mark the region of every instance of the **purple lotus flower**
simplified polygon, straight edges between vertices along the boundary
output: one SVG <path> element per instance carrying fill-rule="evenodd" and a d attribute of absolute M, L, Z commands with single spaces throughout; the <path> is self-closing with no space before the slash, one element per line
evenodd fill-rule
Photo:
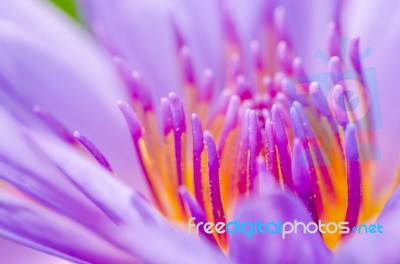
<path fill-rule="evenodd" d="M 5 263 L 61 263 L 65 260 L 78 263 L 400 263 L 400 254 L 396 247 L 400 239 L 399 208 L 400 189 L 396 189 L 400 175 L 395 175 L 399 152 L 399 123 L 395 116 L 395 102 L 400 98 L 398 89 L 391 88 L 397 83 L 398 21 L 390 16 L 398 11 L 398 5 L 388 0 L 386 5 L 348 3 L 341 0 L 324 2 L 311 0 L 294 3 L 275 1 L 148 1 L 78 1 L 84 23 L 91 35 L 45 2 L 35 1 L 0 1 L 0 118 L 2 122 L 0 146 L 0 252 Z M 301 232 L 283 236 L 244 229 L 240 232 L 210 233 L 204 227 L 197 236 L 191 234 L 190 225 L 200 227 L 200 222 L 234 223 L 272 223 L 307 223 L 311 225 L 345 222 L 349 232 L 318 232 Z M 354 33 L 362 37 L 348 40 L 343 36 Z M 374 55 L 368 58 L 368 44 Z"/>

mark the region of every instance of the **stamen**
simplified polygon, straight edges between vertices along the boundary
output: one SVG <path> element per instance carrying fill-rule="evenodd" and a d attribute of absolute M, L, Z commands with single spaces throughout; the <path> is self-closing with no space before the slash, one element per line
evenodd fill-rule
<path fill-rule="evenodd" d="M 175 42 L 177 50 L 177 51 L 181 50 L 181 49 L 186 43 L 185 39 L 181 31 L 178 26 L 176 21 L 174 17 L 171 17 L 171 24 L 173 32 L 175 38 Z"/>
<path fill-rule="evenodd" d="M 276 30 L 277 36 L 277 40 L 280 41 L 282 40 L 288 42 L 289 38 L 288 39 L 287 29 L 285 23 L 286 23 L 285 19 L 285 10 L 283 7 L 279 6 L 274 11 L 274 25 Z"/>
<path fill-rule="evenodd" d="M 74 137 L 86 148 L 97 161 L 100 165 L 101 165 L 106 169 L 111 172 L 113 172 L 113 171 L 109 163 L 102 153 L 99 150 L 92 141 L 91 141 L 85 136 L 78 131 L 75 131 L 74 133 Z"/>
<path fill-rule="evenodd" d="M 302 199 L 314 221 L 318 221 L 318 215 L 316 207 L 313 193 L 312 189 L 312 183 L 315 179 L 311 178 L 310 168 L 314 166 L 309 165 L 302 142 L 297 138 L 293 140 L 292 157 L 292 170 L 293 180 L 296 192 L 301 199 Z"/>
<path fill-rule="evenodd" d="M 311 150 L 313 150 L 315 157 L 315 162 L 312 162 L 311 152 L 310 154 L 307 150 L 308 160 L 309 164 L 313 164 L 315 169 L 317 165 L 320 172 L 325 186 L 329 194 L 333 194 L 333 186 L 329 172 L 325 163 L 321 148 L 319 147 L 316 136 L 311 126 L 302 106 L 299 102 L 295 101 L 293 104 L 293 108 L 296 112 L 301 124 L 310 145 Z M 300 127 L 299 125 L 295 125 L 296 127 Z"/>
<path fill-rule="evenodd" d="M 361 205 L 362 190 L 361 181 L 361 169 L 359 159 L 359 154 L 356 136 L 356 128 L 354 124 L 348 124 L 346 128 L 344 144 L 345 144 L 346 171 L 348 192 L 348 205 L 346 213 L 346 220 L 349 224 L 350 229 L 358 224 L 357 223 Z"/>
<path fill-rule="evenodd" d="M 49 113 L 48 112 L 43 110 L 40 106 L 37 105 L 33 107 L 33 112 L 47 125 L 59 136 L 65 141 L 70 144 L 76 144 L 76 141 L 71 132 L 57 119 Z"/>
<path fill-rule="evenodd" d="M 349 120 L 347 113 L 346 102 L 346 94 L 342 86 L 340 85 L 335 85 L 333 90 L 332 97 L 332 102 L 331 106 L 334 113 L 336 119 L 339 123 L 341 126 L 345 127 Z"/>
<path fill-rule="evenodd" d="M 162 124 L 163 131 L 163 135 L 166 136 L 172 131 L 173 127 L 173 122 L 171 110 L 170 106 L 169 99 L 165 97 L 162 97 L 160 103 L 160 109 Z"/>
<path fill-rule="evenodd" d="M 134 71 L 127 77 L 128 79 L 128 83 L 127 85 L 130 91 L 132 97 L 138 105 L 140 105 L 142 109 L 144 112 L 148 112 L 152 110 L 153 108 L 152 101 L 152 97 L 150 91 L 146 85 L 143 78 L 138 71 Z"/>
<path fill-rule="evenodd" d="M 315 169 L 315 165 L 312 158 L 310 150 L 305 150 L 302 146 L 303 151 L 306 155 L 308 167 L 308 171 L 311 182 L 311 187 L 314 194 L 315 204 L 317 208 L 317 212 L 323 212 L 323 206 L 322 199 L 318 182 L 318 178 Z M 306 133 L 304 129 L 305 124 L 304 123 L 299 116 L 298 112 L 295 107 L 291 107 L 290 111 L 292 128 L 295 136 L 297 140 L 301 140 L 302 144 L 307 147 L 309 140 L 311 143 L 311 139 L 308 140 Z M 322 171 L 323 176 L 326 171 Z M 319 152 L 316 149 L 315 152 Z M 310 143 L 313 145 L 315 144 Z M 329 176 L 324 177 L 330 177 Z M 294 154 L 294 149 L 293 152 Z M 293 161 L 292 164 L 293 166 Z"/>
<path fill-rule="evenodd" d="M 226 5 L 222 5 L 221 9 L 220 9 L 222 12 L 221 16 L 224 30 L 223 31 L 226 35 L 229 44 L 233 46 L 235 46 L 239 45 L 239 38 L 237 32 L 236 27 L 234 23 L 230 12 Z"/>
<path fill-rule="evenodd" d="M 238 75 L 235 82 L 235 94 L 236 94 L 241 98 L 239 99 L 244 100 L 252 98 L 252 94 L 250 85 L 246 79 L 243 75 Z"/>
<path fill-rule="evenodd" d="M 256 114 L 254 110 L 251 110 L 249 116 L 248 138 L 249 142 L 249 163 L 248 167 L 249 173 L 249 187 L 248 187 L 250 191 L 253 190 L 254 186 L 254 180 L 257 174 L 256 161 L 260 151 L 259 140 L 259 134 Z"/>
<path fill-rule="evenodd" d="M 195 220 L 194 224 L 196 225 L 200 222 L 205 223 L 208 221 L 206 216 L 204 212 L 201 208 L 196 202 L 184 186 L 180 186 L 182 187 L 179 187 L 179 193 L 180 197 L 184 202 L 188 208 L 192 217 L 196 219 Z M 208 233 L 205 232 L 203 228 L 199 229 L 201 235 L 205 238 L 209 240 L 212 244 L 217 245 L 217 242 L 212 234 Z"/>
<path fill-rule="evenodd" d="M 265 141 L 267 158 L 266 159 L 268 162 L 268 168 L 272 173 L 278 182 L 279 182 L 279 176 L 277 158 L 276 150 L 275 145 L 275 141 L 273 133 L 273 129 L 272 122 L 269 118 L 266 118 L 265 127 Z M 270 115 L 268 111 L 268 115 Z"/>
<path fill-rule="evenodd" d="M 310 82 L 306 74 L 302 61 L 299 57 L 297 57 L 293 59 L 293 68 L 294 74 L 296 78 L 302 87 L 303 87 L 304 93 L 308 93 L 308 86 Z"/>
<path fill-rule="evenodd" d="M 208 131 L 204 131 L 204 140 L 206 145 L 208 161 L 209 173 L 210 195 L 210 199 L 211 201 L 214 221 L 215 223 L 220 222 L 225 222 L 225 216 L 221 198 L 220 188 L 219 173 L 220 165 L 215 143 L 213 137 Z"/>
<path fill-rule="evenodd" d="M 119 102 L 118 100 L 118 106 L 124 117 L 127 124 L 132 137 L 135 143 L 139 140 L 142 135 L 142 128 L 139 120 L 136 114 L 128 104 L 120 100 Z"/>
<path fill-rule="evenodd" d="M 359 38 L 357 37 L 355 37 L 351 39 L 349 46 L 349 57 L 352 64 L 357 73 L 361 76 L 362 74 L 362 68 L 360 54 L 359 42 Z"/>
<path fill-rule="evenodd" d="M 288 45 L 285 41 L 280 41 L 277 46 L 277 57 L 280 68 L 281 69 L 288 75 L 291 75 L 292 71 L 292 59 Z"/>
<path fill-rule="evenodd" d="M 331 117 L 331 114 L 328 106 L 327 101 L 322 92 L 318 83 L 316 82 L 312 82 L 309 87 L 309 93 L 313 103 L 318 113 L 325 116 L 329 118 Z"/>
<path fill-rule="evenodd" d="M 169 95 L 171 114 L 172 112 L 172 117 L 174 129 L 175 154 L 176 160 L 176 168 L 178 180 L 178 186 L 182 186 L 186 169 L 186 165 L 184 156 L 186 152 L 185 149 L 185 134 L 186 130 L 185 115 L 182 103 L 178 97 L 175 93 L 170 93 Z"/>
<path fill-rule="evenodd" d="M 262 72 L 264 69 L 264 61 L 261 53 L 259 41 L 254 40 L 250 42 L 250 50 L 251 54 L 252 62 L 256 71 L 258 72 Z"/>
<path fill-rule="evenodd" d="M 215 77 L 213 71 L 210 69 L 206 69 L 203 74 L 202 85 L 202 93 L 200 93 L 200 99 L 203 101 L 207 101 L 207 102 L 211 100 L 213 91 L 215 90 Z"/>
<path fill-rule="evenodd" d="M 329 53 L 331 57 L 335 56 L 340 57 L 341 53 L 340 42 L 340 37 L 338 29 L 336 23 L 332 21 L 332 22 L 329 23 L 327 30 L 328 47 Z"/>
<path fill-rule="evenodd" d="M 149 187 L 158 206 L 161 208 L 161 204 L 158 195 L 156 191 L 155 186 L 151 179 L 151 176 L 148 170 L 149 168 L 145 164 L 149 162 L 146 158 L 146 153 L 143 153 L 142 150 L 144 151 L 143 147 L 140 146 L 144 144 L 142 137 L 142 127 L 136 114 L 129 105 L 122 101 L 118 101 L 118 106 L 124 117 L 129 129 L 134 145 L 140 165 L 145 176 L 146 181 Z"/>
<path fill-rule="evenodd" d="M 342 63 L 340 58 L 335 56 L 330 59 L 328 65 L 328 71 L 332 80 L 333 84 L 335 85 L 344 80 L 342 72 Z"/>
<path fill-rule="evenodd" d="M 271 110 L 274 135 L 274 139 L 276 144 L 277 150 L 277 155 L 279 160 L 278 164 L 282 177 L 283 182 L 286 187 L 292 190 L 294 189 L 293 181 L 291 171 L 291 158 L 289 152 L 289 148 L 287 135 L 281 115 L 276 105 L 273 105 Z"/>
<path fill-rule="evenodd" d="M 188 85 L 193 87 L 195 83 L 195 75 L 194 71 L 193 64 L 189 47 L 185 46 L 184 46 L 180 49 L 179 56 L 181 65 L 183 73 L 183 76 L 184 80 Z"/>
<path fill-rule="evenodd" d="M 242 75 L 243 73 L 243 68 L 241 59 L 238 53 L 232 53 L 230 57 L 230 65 L 229 63 L 230 69 L 230 75 L 229 75 L 232 81 L 235 82 L 238 76 Z"/>
<path fill-rule="evenodd" d="M 112 59 L 113 63 L 115 66 L 117 72 L 121 78 L 124 82 L 127 88 L 132 99 L 137 99 L 138 88 L 135 82 L 135 80 L 132 80 L 132 77 L 130 69 L 126 61 L 121 58 L 122 57 L 117 56 L 113 56 Z"/>
<path fill-rule="evenodd" d="M 235 175 L 235 179 L 237 183 L 239 194 L 243 194 L 247 192 L 248 170 L 248 157 L 249 143 L 248 139 L 249 131 L 249 116 L 251 109 L 246 109 L 242 117 L 241 123 L 240 140 L 235 165 L 236 169 L 235 170 L 236 174 Z"/>
<path fill-rule="evenodd" d="M 273 97 L 276 95 L 276 91 L 274 85 L 274 84 L 270 76 L 264 76 L 263 81 L 262 79 L 263 86 L 265 89 L 266 93 Z"/>
<path fill-rule="evenodd" d="M 201 121 L 196 114 L 192 114 L 192 126 L 193 148 L 193 167 L 194 187 L 196 200 L 197 200 L 203 210 L 204 210 L 205 206 L 204 207 L 202 176 L 202 153 L 204 149 L 203 133 Z"/>

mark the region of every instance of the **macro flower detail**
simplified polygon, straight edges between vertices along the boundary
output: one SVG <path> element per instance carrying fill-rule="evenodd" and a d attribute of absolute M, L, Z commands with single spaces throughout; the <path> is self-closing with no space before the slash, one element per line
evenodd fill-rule
<path fill-rule="evenodd" d="M 325 30 L 311 28 L 306 18 L 298 20 L 299 6 L 281 1 L 255 1 L 252 9 L 239 1 L 140 1 L 88 1 L 76 2 L 87 31 L 81 29 L 44 1 L 32 1 L 28 4 L 0 2 L 0 117 L 4 127 L 0 144 L 0 237 L 56 257 L 48 260 L 42 255 L 34 256 L 45 263 L 63 259 L 75 263 L 360 263 L 400 260 L 397 249 L 382 246 L 399 240 L 400 230 L 397 226 L 399 172 L 389 182 L 378 188 L 377 168 L 381 136 L 375 131 L 380 122 L 375 97 L 375 72 L 364 66 L 369 50 L 362 50 L 358 36 L 343 42 L 345 29 L 340 17 L 345 7 L 343 1 L 329 1 L 326 7 L 309 15 L 318 17 Z M 28 260 L 31 252 L 18 247 L 9 260 L 19 264 Z M 278 231 L 279 223 L 303 226 L 304 232 Z M 312 42 L 325 43 L 316 53 L 319 64 L 307 56 L 315 53 Z M 224 233 L 217 227 L 226 226 Z M 376 247 L 383 252 L 371 251 Z"/>

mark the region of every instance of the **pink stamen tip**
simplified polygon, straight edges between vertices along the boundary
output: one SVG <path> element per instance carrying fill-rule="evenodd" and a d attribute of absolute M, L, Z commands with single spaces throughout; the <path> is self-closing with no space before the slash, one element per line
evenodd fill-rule
<path fill-rule="evenodd" d="M 218 97 L 217 103 L 216 106 L 216 113 L 219 114 L 225 114 L 227 110 L 229 103 L 229 101 L 232 95 L 232 93 L 230 90 L 226 89 L 224 89 Z"/>
<path fill-rule="evenodd" d="M 262 71 L 264 68 L 264 62 L 263 57 L 261 53 L 259 41 L 254 40 L 250 42 L 250 48 L 252 59 L 255 69 L 259 70 L 257 71 Z"/>
<path fill-rule="evenodd" d="M 173 124 L 174 126 L 174 133 L 178 134 L 179 135 L 183 134 L 186 130 L 185 115 L 183 105 L 181 101 L 178 96 L 174 93 L 170 93 L 169 96 L 170 107 L 172 115 Z"/>
<path fill-rule="evenodd" d="M 314 132 L 304 111 L 302 106 L 299 102 L 295 101 L 291 109 L 291 115 L 292 125 L 295 136 L 301 139 L 305 139 L 309 142 L 310 146 L 315 152 L 315 164 L 309 151 L 306 152 L 309 164 L 315 165 L 310 167 L 313 169 L 310 171 L 313 181 L 317 182 L 317 178 L 314 167 L 319 165 L 320 167 L 322 178 L 329 194 L 333 193 L 333 184 L 325 163 L 322 152 L 319 146 Z M 322 204 L 321 199 L 319 195 L 319 188 L 317 183 L 315 183 L 314 192 L 317 196 L 316 201 L 318 208 L 322 208 Z"/>
<path fill-rule="evenodd" d="M 242 61 L 238 53 L 233 53 L 230 57 L 231 73 L 230 77 L 231 75 L 232 80 L 237 80 L 235 79 L 243 73 Z"/>
<path fill-rule="evenodd" d="M 126 103 L 120 100 L 119 102 L 118 100 L 118 106 L 125 119 L 134 142 L 137 142 L 142 135 L 142 127 L 138 118 L 136 114 L 130 106 Z"/>
<path fill-rule="evenodd" d="M 184 167 L 184 156 L 187 153 L 183 153 L 184 142 L 182 136 L 186 131 L 185 115 L 183 105 L 178 96 L 174 93 L 170 93 L 169 95 L 171 114 L 172 112 L 172 117 L 174 128 L 174 144 L 176 164 L 178 186 L 183 185 L 184 172 L 185 168 Z"/>
<path fill-rule="evenodd" d="M 286 42 L 284 41 L 280 41 L 277 46 L 277 56 L 280 67 L 286 74 L 290 75 L 292 72 L 292 59 L 291 57 L 289 48 Z"/>
<path fill-rule="evenodd" d="M 354 124 L 348 124 L 345 131 L 344 147 L 346 162 L 346 170 L 348 190 L 348 205 L 346 215 L 346 221 L 349 222 L 349 227 L 351 228 L 357 225 L 358 217 L 360 210 L 362 193 L 361 178 L 361 169 L 359 160 L 359 154 L 356 135 L 356 128 Z"/>
<path fill-rule="evenodd" d="M 311 137 L 315 137 L 314 131 L 312 129 L 308 119 L 304 111 L 304 109 L 301 103 L 297 101 L 294 101 L 292 105 L 292 106 L 296 111 L 301 122 L 303 128 L 306 134 L 306 136 Z"/>
<path fill-rule="evenodd" d="M 359 38 L 357 37 L 355 37 L 351 39 L 349 46 L 349 57 L 352 64 L 354 68 L 357 72 L 358 74 L 362 74 L 362 68 L 360 55 L 360 51 Z"/>
<path fill-rule="evenodd" d="M 143 80 L 143 79 L 139 72 L 137 71 L 133 71 L 130 75 L 129 82 L 129 86 L 132 97 L 132 98 L 137 99 L 139 99 L 139 95 L 141 90 L 144 89 Z"/>
<path fill-rule="evenodd" d="M 335 56 L 340 57 L 340 37 L 339 32 L 337 26 L 335 22 L 331 22 L 328 24 L 327 31 L 328 47 L 329 53 L 331 57 Z"/>
<path fill-rule="evenodd" d="M 276 31 L 278 39 L 279 40 L 283 40 L 288 41 L 288 38 L 286 30 L 285 19 L 285 10 L 283 7 L 279 6 L 274 11 L 274 24 Z"/>
<path fill-rule="evenodd" d="M 263 87 L 265 87 L 266 92 L 272 97 L 274 97 L 276 94 L 276 90 L 274 86 L 274 84 L 271 77 L 269 76 L 264 76 L 262 82 L 263 83 Z"/>
<path fill-rule="evenodd" d="M 235 93 L 239 96 L 241 100 L 245 100 L 251 98 L 252 96 L 251 88 L 249 83 L 246 78 L 242 75 L 238 75 L 235 82 Z"/>
<path fill-rule="evenodd" d="M 295 107 L 291 107 L 290 110 L 291 122 L 291 126 L 295 137 L 305 140 L 306 139 L 306 135 L 303 127 L 303 123 L 301 121 L 298 113 Z"/>
<path fill-rule="evenodd" d="M 151 92 L 150 91 L 146 85 L 144 80 L 140 73 L 136 71 L 133 71 L 131 75 L 130 81 L 130 85 L 133 98 L 138 99 L 142 106 L 144 111 L 150 111 L 153 109 Z"/>
<path fill-rule="evenodd" d="M 209 173 L 210 195 L 211 201 L 213 214 L 215 222 L 225 222 L 225 216 L 222 204 L 221 198 L 220 187 L 219 174 L 220 164 L 215 142 L 210 132 L 206 131 L 204 133 L 204 139 L 206 146 L 207 150 L 208 162 Z"/>
<path fill-rule="evenodd" d="M 309 87 L 309 93 L 313 104 L 319 113 L 319 114 L 323 115 L 330 118 L 331 114 L 328 105 L 327 101 L 320 88 L 319 84 L 316 82 L 312 82 Z"/>
<path fill-rule="evenodd" d="M 215 76 L 212 70 L 207 68 L 204 72 L 203 75 L 202 84 L 202 88 L 203 90 L 201 94 L 201 100 L 206 101 L 210 101 L 212 97 L 212 94 L 215 89 Z"/>
<path fill-rule="evenodd" d="M 70 144 L 75 144 L 76 142 L 75 138 L 74 137 L 70 131 L 57 119 L 49 113 L 48 112 L 43 110 L 40 106 L 36 105 L 35 105 L 32 110 L 44 123 L 48 126 L 59 136 L 65 141 Z"/>
<path fill-rule="evenodd" d="M 282 117 L 276 105 L 273 105 L 271 110 L 273 127 L 275 143 L 276 143 L 279 159 L 279 164 L 285 186 L 292 190 L 294 189 L 291 168 L 291 160 L 289 152 L 288 139 L 286 131 Z"/>
<path fill-rule="evenodd" d="M 307 89 L 310 82 L 311 81 L 309 81 L 304 68 L 302 60 L 298 57 L 297 57 L 293 59 L 293 70 L 296 78 L 300 84 L 302 84 L 305 89 Z"/>
<path fill-rule="evenodd" d="M 182 33 L 177 24 L 175 19 L 172 16 L 171 21 L 172 29 L 174 34 L 176 46 L 178 51 L 184 46 L 186 42 Z"/>
<path fill-rule="evenodd" d="M 183 46 L 180 50 L 179 55 L 183 73 L 184 78 L 186 82 L 193 85 L 195 82 L 195 76 L 193 64 L 192 57 L 189 47 L 185 46 Z"/>
<path fill-rule="evenodd" d="M 200 154 L 203 150 L 204 146 L 203 139 L 203 133 L 202 126 L 201 122 L 199 118 L 196 114 L 192 114 L 191 118 L 192 122 L 192 126 L 193 144 L 193 150 L 198 154 Z"/>
<path fill-rule="evenodd" d="M 129 67 L 127 62 L 120 57 L 118 56 L 114 56 L 113 55 L 112 60 L 116 68 L 119 75 L 124 82 L 128 90 L 129 94 L 133 99 L 137 99 L 138 95 L 138 91 L 139 91 L 141 87 L 140 82 L 141 84 L 141 78 L 138 72 L 133 72 L 132 74 L 130 67 Z"/>
<path fill-rule="evenodd" d="M 229 42 L 234 43 L 239 43 L 239 40 L 237 32 L 235 23 L 234 23 L 230 12 L 226 5 L 223 5 L 221 9 L 222 13 L 222 20 L 224 31 Z"/>
<path fill-rule="evenodd" d="M 171 110 L 170 106 L 169 99 L 165 97 L 162 97 L 160 103 L 160 108 L 161 116 L 163 131 L 164 136 L 168 135 L 169 132 L 172 131 L 173 127 L 173 122 Z"/>
<path fill-rule="evenodd" d="M 74 137 L 86 148 L 97 161 L 100 165 L 101 165 L 106 169 L 111 172 L 113 171 L 109 163 L 105 157 L 101 152 L 95 145 L 94 143 L 81 133 L 79 131 L 75 131 L 74 133 Z"/>
<path fill-rule="evenodd" d="M 334 84 L 336 84 L 340 82 L 345 78 L 343 78 L 342 69 L 342 63 L 340 58 L 335 56 L 329 60 L 328 67 L 328 71 L 330 74 L 330 76 Z"/>
<path fill-rule="evenodd" d="M 243 114 L 241 122 L 241 138 L 244 142 L 248 143 L 248 136 L 249 132 L 248 127 L 249 119 L 249 115 L 252 110 L 248 108 L 247 107 L 243 113 Z"/>
<path fill-rule="evenodd" d="M 304 203 L 310 214 L 314 220 L 318 220 L 318 215 L 316 207 L 313 193 L 312 188 L 312 181 L 310 172 L 311 172 L 310 168 L 304 148 L 300 139 L 296 138 L 293 143 L 292 154 L 292 170 L 293 180 L 296 192 Z"/>
<path fill-rule="evenodd" d="M 287 95 L 287 97 L 293 100 L 298 99 L 298 98 L 295 85 L 290 78 L 284 77 L 281 81 L 281 89 L 283 93 Z"/>
<path fill-rule="evenodd" d="M 343 126 L 345 126 L 349 121 L 347 113 L 347 110 L 345 102 L 347 101 L 345 91 L 341 85 L 335 85 L 334 88 L 332 96 L 332 102 L 331 106 L 332 108 L 337 121 Z"/>

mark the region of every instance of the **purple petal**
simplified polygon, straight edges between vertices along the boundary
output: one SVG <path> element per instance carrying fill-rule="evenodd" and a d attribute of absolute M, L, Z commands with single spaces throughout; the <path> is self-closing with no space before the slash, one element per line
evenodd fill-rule
<path fill-rule="evenodd" d="M 0 254 L 3 260 L 8 263 L 24 263 L 28 259 L 33 262 L 37 263 L 48 264 L 67 264 L 71 263 L 65 260 L 51 256 L 24 246 L 19 245 L 15 243 L 4 239 L 0 239 Z"/>
<path fill-rule="evenodd" d="M 21 133 L 20 128 L 12 118 L 0 108 L 0 118 L 4 127 L 0 131 L 1 138 L 5 140 L 0 140 L 0 178 L 14 186 L 32 198 L 54 210 L 66 215 L 91 228 L 96 228 L 96 225 L 104 222 L 105 218 L 101 218 L 101 213 L 80 193 L 75 188 L 59 171 L 49 165 L 38 157 L 36 153 L 29 148 L 25 138 Z M 45 138 L 51 135 L 45 134 Z M 97 218 L 97 222 L 92 221 Z M 23 154 L 23 159 L 20 158 Z"/>
<path fill-rule="evenodd" d="M 10 240 L 49 254 L 79 263 L 104 261 L 109 262 L 128 263 L 134 259 L 119 250 L 86 229 L 71 221 L 65 218 L 50 212 L 33 204 L 23 201 L 4 192 L 0 192 L 0 216 L 0 236 L 4 237 Z"/>
<path fill-rule="evenodd" d="M 296 234 L 286 235 L 284 240 L 281 234 L 263 234 L 259 233 L 255 234 L 250 238 L 246 238 L 246 234 L 231 234 L 229 238 L 230 244 L 229 252 L 231 257 L 239 263 L 296 263 L 300 260 L 305 263 L 324 263 L 328 258 L 330 253 L 323 241 L 321 236 L 318 232 L 313 234 L 305 234 L 301 231 Z M 306 212 L 301 202 L 290 193 L 275 192 L 259 197 L 252 197 L 239 203 L 232 219 L 237 220 L 243 223 L 247 221 L 253 224 L 255 222 L 260 221 L 265 224 L 269 222 L 287 221 L 294 222 L 295 220 L 307 223 L 312 222 L 310 215 Z M 271 226 L 270 230 L 275 229 Z"/>
<path fill-rule="evenodd" d="M 186 233 L 186 231 L 177 230 L 171 227 L 163 228 L 146 225 L 139 227 L 135 232 L 135 239 L 134 248 L 137 254 L 146 263 L 174 263 L 197 264 L 209 263 L 210 264 L 224 264 L 231 263 L 221 252 L 217 250 L 209 243 L 201 239 L 196 238 Z"/>
<path fill-rule="evenodd" d="M 17 1 L 2 1 L 0 5 L 0 15 L 2 19 L 0 23 L 0 65 L 1 103 L 15 115 L 26 123 L 34 120 L 31 115 L 33 106 L 39 105 L 43 110 L 48 112 L 68 128 L 71 132 L 77 129 L 90 138 L 107 157 L 117 173 L 133 184 L 130 173 L 134 170 L 135 164 L 131 162 L 134 155 L 132 146 L 126 144 L 129 137 L 115 103 L 119 99 L 126 99 L 127 96 L 110 63 L 83 30 L 75 25 L 54 8 L 42 1 L 32 1 L 22 4 Z"/>
<path fill-rule="evenodd" d="M 375 227 L 375 233 L 371 233 L 367 234 L 363 233 L 357 233 L 341 244 L 334 255 L 333 259 L 330 263 L 338 264 L 341 263 L 353 263 L 357 264 L 368 263 L 400 263 L 400 251 L 397 249 L 400 242 L 400 225 L 399 227 L 400 216 L 398 212 L 386 216 L 377 223 Z M 378 225 L 382 226 L 379 229 Z M 382 233 L 379 232 L 381 229 Z"/>
<path fill-rule="evenodd" d="M 29 133 L 27 136 L 32 145 L 43 158 L 54 166 L 68 179 L 91 201 L 95 204 L 113 221 L 117 223 L 123 223 L 127 225 L 132 225 L 138 218 L 138 214 L 132 209 L 131 198 L 134 192 L 114 177 L 106 170 L 78 154 L 75 150 L 64 144 L 50 137 L 44 137 L 39 133 Z"/>
<path fill-rule="evenodd" d="M 381 219 L 394 212 L 400 212 L 400 187 L 397 187 L 397 188 L 390 198 L 386 203 L 379 216 L 377 221 L 380 221 Z"/>

